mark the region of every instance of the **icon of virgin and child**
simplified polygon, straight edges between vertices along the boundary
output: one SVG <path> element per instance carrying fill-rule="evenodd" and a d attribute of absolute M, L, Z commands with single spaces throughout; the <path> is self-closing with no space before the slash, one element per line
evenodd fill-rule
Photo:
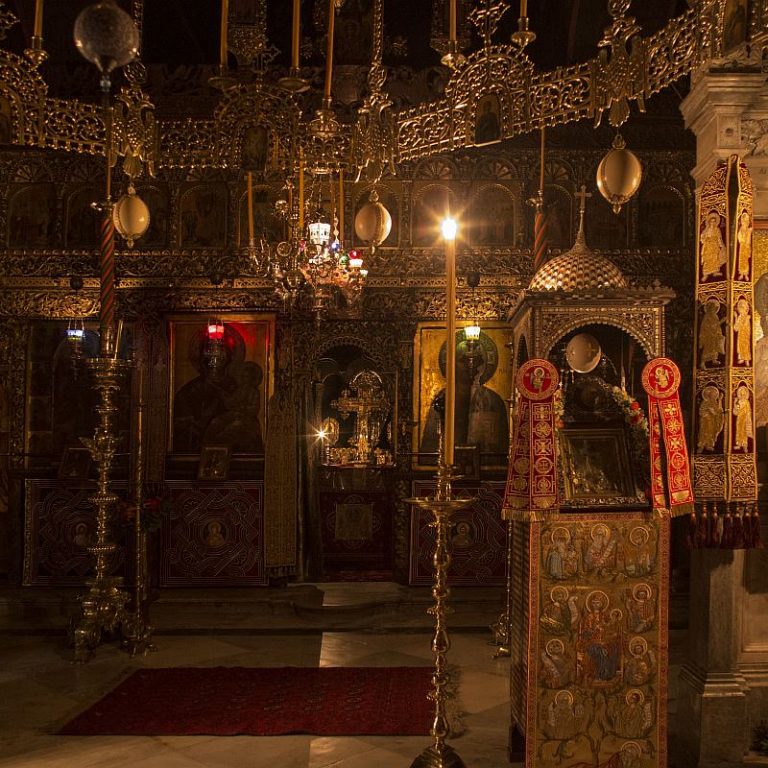
<path fill-rule="evenodd" d="M 498 455 L 499 462 L 505 461 L 508 448 L 509 434 L 507 408 L 501 396 L 487 385 L 498 367 L 498 352 L 495 342 L 483 331 L 477 341 L 466 340 L 463 329 L 456 333 L 456 381 L 455 444 L 478 446 L 481 458 L 490 454 Z M 420 453 L 436 453 L 438 449 L 438 425 L 443 422 L 445 390 L 443 386 L 432 399 L 420 442 Z M 444 341 L 437 356 L 443 380 L 445 376 L 446 345 Z"/>
<path fill-rule="evenodd" d="M 225 326 L 225 337 L 219 342 L 208 340 L 203 331 L 192 335 L 188 345 L 188 359 L 199 374 L 182 385 L 175 394 L 173 416 L 173 452 L 178 453 L 199 453 L 204 446 L 228 446 L 232 453 L 263 453 L 261 413 L 263 370 L 257 362 L 245 360 L 245 341 L 233 323 Z"/>

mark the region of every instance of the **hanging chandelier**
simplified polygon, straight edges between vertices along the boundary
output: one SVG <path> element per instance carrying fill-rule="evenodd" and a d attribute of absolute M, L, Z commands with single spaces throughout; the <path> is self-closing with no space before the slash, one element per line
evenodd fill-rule
<path fill-rule="evenodd" d="M 291 204 L 281 200 L 275 210 L 287 213 L 290 240 L 278 243 L 271 266 L 271 271 L 277 295 L 290 307 L 295 307 L 303 294 L 311 296 L 312 309 L 319 320 L 330 307 L 353 309 L 358 305 L 368 273 L 361 253 L 357 250 L 345 248 L 340 237 L 340 229 L 343 213 L 340 196 L 336 198 L 332 175 L 328 175 L 331 213 L 325 212 L 319 198 L 320 182 L 315 177 L 307 204 L 303 200 L 303 168 L 299 168 L 299 200 L 294 211 Z M 343 179 L 339 179 L 340 195 L 343 195 Z M 343 307 L 339 307 L 338 296 L 343 298 Z M 311 211 L 307 218 L 304 214 L 307 208 Z"/>

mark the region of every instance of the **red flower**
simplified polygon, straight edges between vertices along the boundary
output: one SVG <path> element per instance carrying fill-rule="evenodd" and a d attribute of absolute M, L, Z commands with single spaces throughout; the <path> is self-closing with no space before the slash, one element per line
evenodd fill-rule
<path fill-rule="evenodd" d="M 632 401 L 630 405 L 631 410 L 636 411 L 640 409 L 640 404 L 636 401 Z"/>

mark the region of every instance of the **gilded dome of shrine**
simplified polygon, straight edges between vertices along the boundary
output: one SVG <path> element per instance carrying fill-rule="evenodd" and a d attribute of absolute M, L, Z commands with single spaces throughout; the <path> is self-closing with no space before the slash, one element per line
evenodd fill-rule
<path fill-rule="evenodd" d="M 607 258 L 592 251 L 587 245 L 584 234 L 583 208 L 579 230 L 573 247 L 568 251 L 552 258 L 540 267 L 534 275 L 527 290 L 534 292 L 567 292 L 572 293 L 600 289 L 623 289 L 628 288 L 627 280 L 619 268 Z"/>

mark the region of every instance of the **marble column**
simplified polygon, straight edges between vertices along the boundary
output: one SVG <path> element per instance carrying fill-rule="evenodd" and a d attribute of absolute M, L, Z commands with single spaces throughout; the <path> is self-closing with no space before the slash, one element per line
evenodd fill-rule
<path fill-rule="evenodd" d="M 681 673 L 676 724 L 671 728 L 678 734 L 676 747 L 682 753 L 674 756 L 676 764 L 700 768 L 739 766 L 750 745 L 753 727 L 762 719 L 768 719 L 768 696 L 768 646 L 751 647 L 748 626 L 755 623 L 768 627 L 768 603 L 751 615 L 760 604 L 750 599 L 745 580 L 749 561 L 760 553 L 739 551 L 697 550 L 691 554 L 691 594 L 688 653 Z M 765 74 L 746 60 L 728 66 L 722 62 L 694 75 L 690 93 L 680 106 L 687 126 L 695 133 L 697 141 L 697 163 L 692 173 L 698 191 L 719 162 L 734 153 L 742 156 L 750 170 L 755 188 L 754 209 L 756 225 L 768 219 L 768 88 Z"/>

